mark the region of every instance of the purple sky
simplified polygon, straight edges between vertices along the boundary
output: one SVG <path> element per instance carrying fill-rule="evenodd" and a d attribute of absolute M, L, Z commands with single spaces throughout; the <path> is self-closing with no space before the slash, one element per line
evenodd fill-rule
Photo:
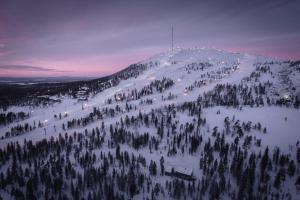
<path fill-rule="evenodd" d="M 170 26 L 174 24 L 175 36 L 175 46 L 186 47 L 214 47 L 227 50 L 259 54 L 287 59 L 300 59 L 300 0 L 184 0 L 119 0 L 101 1 L 81 0 L 76 1 L 56 0 L 47 1 L 39 0 L 0 0 L 0 76 L 101 76 L 115 72 L 129 65 L 170 48 Z"/>

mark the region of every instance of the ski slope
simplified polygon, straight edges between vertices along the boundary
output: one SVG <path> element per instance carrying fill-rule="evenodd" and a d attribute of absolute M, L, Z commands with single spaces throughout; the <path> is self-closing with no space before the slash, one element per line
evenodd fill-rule
<path fill-rule="evenodd" d="M 123 134 L 130 132 L 133 138 L 149 134 L 150 139 L 147 144 L 138 148 L 129 142 L 118 143 L 123 153 L 129 151 L 129 157 L 145 157 L 145 165 L 134 168 L 135 174 L 144 174 L 152 191 L 158 187 L 162 188 L 169 183 L 175 184 L 178 179 L 182 183 L 190 186 L 191 182 L 181 178 L 168 176 L 160 172 L 156 175 L 150 175 L 150 163 L 154 161 L 158 164 L 164 157 L 164 165 L 169 168 L 173 167 L 183 172 L 192 172 L 197 185 L 203 185 L 204 180 L 208 181 L 212 189 L 221 176 L 215 166 L 224 162 L 229 166 L 223 172 L 226 176 L 226 185 L 232 186 L 221 194 L 221 199 L 232 199 L 232 195 L 236 195 L 241 186 L 233 176 L 233 172 L 245 169 L 246 174 L 250 165 L 250 154 L 255 156 L 256 165 L 254 167 L 255 177 L 260 177 L 262 155 L 266 148 L 270 148 L 270 156 L 279 148 L 282 154 L 282 160 L 287 156 L 286 164 L 291 160 L 297 160 L 296 152 L 300 141 L 300 110 L 293 103 L 300 94 L 300 67 L 287 62 L 248 54 L 233 53 L 215 49 L 199 48 L 191 49 L 177 49 L 155 55 L 138 63 L 148 67 L 138 76 L 122 80 L 116 85 L 108 88 L 96 94 L 89 94 L 88 101 L 82 102 L 68 94 L 60 98 L 62 102 L 51 105 L 29 106 L 12 106 L 2 113 L 22 111 L 29 114 L 29 118 L 0 127 L 0 151 L 15 142 L 23 146 L 25 140 L 37 143 L 45 139 L 53 141 L 57 141 L 69 135 L 69 140 L 64 142 L 68 143 L 71 152 L 66 160 L 70 160 L 70 164 L 78 174 L 85 174 L 87 169 L 98 166 L 98 172 L 103 169 L 103 156 L 112 155 L 110 160 L 111 168 L 105 172 L 106 178 L 111 176 L 113 169 L 118 176 L 128 176 L 130 169 L 117 159 L 116 146 L 113 142 L 113 133 L 123 130 Z M 294 176 L 286 177 L 285 181 L 280 190 L 273 189 L 273 183 L 278 172 L 277 165 L 273 168 L 268 165 L 271 186 L 268 194 L 288 192 L 292 199 L 299 199 L 300 195 L 295 186 L 296 178 L 300 176 L 298 165 Z M 21 134 L 8 137 L 7 133 L 14 127 L 27 123 L 32 126 L 40 122 L 42 126 Z M 91 137 L 99 127 L 102 140 L 102 145 L 89 147 L 88 143 L 93 144 Z M 77 123 L 90 116 L 97 109 L 103 112 L 101 118 L 92 117 L 93 120 L 85 125 L 76 125 Z M 236 159 L 236 154 L 243 155 L 244 164 L 231 172 L 230 166 Z M 151 192 L 142 189 L 132 199 L 151 198 Z M 82 160 L 91 155 L 95 156 L 95 163 L 82 168 Z M 0 191 L 0 195 L 6 199 L 13 199 L 9 186 Z M 202 144 L 192 153 L 192 137 L 201 139 Z M 261 195 L 257 188 L 261 185 L 261 179 L 257 178 L 253 184 L 254 195 Z M 166 193 L 158 194 L 157 199 L 175 199 L 169 195 L 172 193 L 165 188 Z M 0 165 L 0 172 L 5 172 L 11 168 L 12 160 Z M 49 164 L 40 166 L 46 169 L 51 162 L 47 155 L 39 158 L 39 162 Z M 228 157 L 226 162 L 221 160 L 220 144 L 223 144 L 222 151 L 226 151 L 226 142 Z M 206 164 L 209 157 L 216 159 L 208 165 L 210 172 L 200 166 L 204 159 Z M 49 154 L 59 160 L 67 154 L 59 149 L 59 153 Z M 238 105 L 233 104 L 221 105 L 230 98 L 239 101 Z M 146 91 L 139 98 L 134 99 L 134 91 Z M 81 134 L 83 140 L 79 142 L 72 139 L 77 134 Z M 208 199 L 211 194 L 211 189 L 202 195 L 203 199 Z M 65 188 L 65 194 L 71 199 L 70 186 Z M 104 110 L 119 110 L 113 115 L 108 115 Z M 66 126 L 71 120 L 75 120 L 75 125 L 67 129 Z M 155 82 L 167 88 L 155 90 Z M 163 79 L 172 82 L 171 86 L 163 85 Z M 122 191 L 127 200 L 132 198 L 127 193 Z M 244 103 L 246 98 L 253 100 L 251 104 Z M 147 116 L 148 120 L 140 122 L 137 120 Z M 27 162 L 20 163 L 23 168 L 28 167 Z M 205 101 L 209 101 L 220 104 L 205 104 Z M 103 180 L 97 180 L 100 188 Z M 87 194 L 82 192 L 81 196 L 87 198 Z M 78 151 L 81 159 L 75 158 Z M 158 166 L 157 171 L 162 170 L 162 166 Z M 61 119 L 53 116 L 62 115 Z M 70 184 L 66 178 L 65 185 Z M 123 101 L 119 96 L 126 97 Z M 194 131 L 188 132 L 189 128 Z M 209 175 L 216 172 L 213 176 Z M 188 199 L 184 197 L 179 199 Z"/>
<path fill-rule="evenodd" d="M 172 52 L 167 52 L 159 54 L 140 62 L 143 63 L 157 62 L 159 65 L 148 69 L 136 78 L 131 78 L 126 80 L 122 80 L 118 85 L 105 90 L 97 95 L 92 97 L 86 102 L 82 103 L 69 97 L 64 97 L 61 102 L 48 107 L 11 107 L 6 112 L 14 111 L 12 112 L 22 111 L 30 113 L 30 118 L 24 121 L 10 124 L 4 127 L 0 127 L 0 137 L 5 135 L 5 132 L 9 131 L 12 126 L 25 123 L 33 124 L 34 121 L 41 121 L 45 126 L 20 136 L 6 139 L 0 140 L 0 146 L 4 146 L 11 141 L 17 141 L 22 142 L 24 139 L 29 138 L 36 141 L 53 136 L 55 137 L 62 132 L 62 123 L 66 123 L 67 119 L 84 117 L 95 107 L 100 107 L 109 106 L 113 107 L 117 104 L 105 105 L 105 100 L 113 96 L 117 93 L 124 91 L 129 91 L 133 89 L 139 89 L 145 86 L 155 79 L 169 78 L 175 81 L 175 85 L 170 89 L 166 90 L 163 94 L 150 95 L 154 102 L 151 106 L 139 105 L 137 101 L 131 103 L 138 105 L 143 112 L 148 112 L 152 109 L 159 108 L 172 103 L 177 104 L 187 101 L 192 101 L 196 100 L 200 93 L 211 91 L 217 84 L 238 83 L 245 77 L 249 76 L 255 68 L 254 64 L 257 62 L 265 62 L 270 61 L 270 58 L 266 58 L 245 54 L 231 53 L 216 49 L 197 48 L 193 49 L 177 49 Z M 185 93 L 185 88 L 190 85 L 195 81 L 201 79 L 201 75 L 212 73 L 223 67 L 229 67 L 236 64 L 239 68 L 230 74 L 226 74 L 221 79 L 213 80 L 200 88 Z M 195 71 L 191 73 L 187 73 L 185 69 L 185 65 L 199 62 L 207 62 L 213 65 L 202 71 Z M 169 92 L 173 94 L 177 97 L 171 100 L 162 101 L 161 96 L 167 96 Z M 54 119 L 54 114 L 67 113 L 69 116 L 60 120 Z M 282 116 L 289 115 L 290 109 L 282 109 L 280 112 Z M 300 113 L 298 109 L 294 116 L 300 118 Z M 89 128 L 96 127 L 97 123 L 91 124 Z M 278 134 L 271 135 L 273 137 L 283 137 Z M 271 118 L 264 118 L 268 124 L 268 120 L 274 120 Z M 126 103 L 118 103 L 118 105 L 123 105 Z M 295 131 L 300 127 L 294 127 Z M 75 131 L 83 131 L 81 128 Z M 300 140 L 300 133 L 297 139 Z M 252 118 L 256 116 L 249 115 Z"/>

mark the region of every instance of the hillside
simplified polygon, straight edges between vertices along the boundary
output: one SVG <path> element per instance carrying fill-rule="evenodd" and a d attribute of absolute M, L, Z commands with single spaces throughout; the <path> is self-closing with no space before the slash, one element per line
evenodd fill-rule
<path fill-rule="evenodd" d="M 120 72 L 104 78 L 61 86 L 54 93 L 34 95 L 7 107 L 0 112 L 0 196 L 4 199 L 52 199 L 223 199 L 298 199 L 300 186 L 300 123 L 300 63 L 213 49 L 180 49 L 159 54 L 131 66 Z"/>

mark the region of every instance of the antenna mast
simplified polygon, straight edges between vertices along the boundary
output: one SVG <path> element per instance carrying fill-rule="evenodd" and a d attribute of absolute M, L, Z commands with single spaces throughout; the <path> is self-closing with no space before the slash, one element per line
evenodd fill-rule
<path fill-rule="evenodd" d="M 173 31 L 174 33 L 173 29 L 173 25 L 172 24 L 171 31 L 171 41 L 172 51 L 173 53 L 174 45 L 173 47 L 174 41 L 174 35 Z"/>

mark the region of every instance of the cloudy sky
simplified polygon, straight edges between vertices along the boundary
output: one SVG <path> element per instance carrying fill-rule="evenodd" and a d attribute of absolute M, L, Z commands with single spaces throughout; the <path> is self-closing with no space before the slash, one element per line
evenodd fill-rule
<path fill-rule="evenodd" d="M 170 48 L 170 26 L 174 25 L 175 37 L 175 46 L 186 47 L 213 47 L 231 51 L 245 52 L 288 59 L 300 59 L 300 0 L 175 0 L 111 0 L 107 1 L 99 0 L 50 0 L 0 0 L 0 76 L 103 76 L 119 70 L 132 63 L 137 62 L 159 52 L 166 51 Z"/>

